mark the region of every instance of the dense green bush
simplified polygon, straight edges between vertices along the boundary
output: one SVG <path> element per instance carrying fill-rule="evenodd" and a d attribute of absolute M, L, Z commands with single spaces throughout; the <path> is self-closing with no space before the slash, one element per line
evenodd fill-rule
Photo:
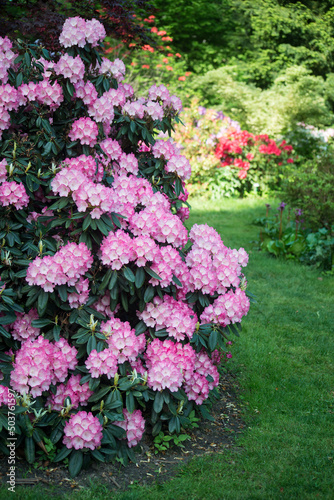
<path fill-rule="evenodd" d="M 301 66 L 290 67 L 280 73 L 270 88 L 263 90 L 243 81 L 243 74 L 238 66 L 224 66 L 195 79 L 193 83 L 194 90 L 200 94 L 204 105 L 218 107 L 246 128 L 254 133 L 266 133 L 277 136 L 295 128 L 300 121 L 309 124 L 319 126 L 327 126 L 334 122 L 334 117 L 331 105 L 332 87 L 330 78 L 327 82 L 322 77 L 310 75 L 310 71 Z"/>
<path fill-rule="evenodd" d="M 334 224 L 334 145 L 324 143 L 324 147 L 327 146 L 320 154 L 316 155 L 311 159 L 299 163 L 299 165 L 289 167 L 289 173 L 285 178 L 283 184 L 281 197 L 294 208 L 299 208 L 303 210 L 305 219 L 312 228 L 329 227 Z"/>
<path fill-rule="evenodd" d="M 264 250 L 277 257 L 283 257 L 286 259 L 298 260 L 304 264 L 311 265 L 321 268 L 326 271 L 332 271 L 334 264 L 334 226 L 330 227 L 323 227 L 313 230 L 305 225 L 304 215 L 301 209 L 292 210 L 286 207 L 286 205 L 283 201 L 278 208 L 278 212 L 270 217 L 268 212 L 271 208 L 268 203 L 266 216 L 255 220 L 253 223 L 261 227 L 258 244 L 260 250 Z"/>

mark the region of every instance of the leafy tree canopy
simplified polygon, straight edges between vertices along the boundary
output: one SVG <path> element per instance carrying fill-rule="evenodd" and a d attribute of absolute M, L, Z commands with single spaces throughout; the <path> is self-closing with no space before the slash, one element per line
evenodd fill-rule
<path fill-rule="evenodd" d="M 280 72 L 288 66 L 302 65 L 309 69 L 313 75 L 325 77 L 327 73 L 334 72 L 334 0 L 323 1 L 251 0 L 214 0 L 209 2 L 202 0 L 190 2 L 183 0 L 176 2 L 172 0 L 151 0 L 156 9 L 155 14 L 158 20 L 173 35 L 175 46 L 187 56 L 189 67 L 194 72 L 201 73 L 228 63 L 241 65 L 241 79 L 247 82 L 252 82 L 263 88 L 269 87 Z"/>

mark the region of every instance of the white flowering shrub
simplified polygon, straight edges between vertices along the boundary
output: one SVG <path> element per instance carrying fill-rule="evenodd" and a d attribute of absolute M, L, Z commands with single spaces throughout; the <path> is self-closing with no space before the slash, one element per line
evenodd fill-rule
<path fill-rule="evenodd" d="M 65 22 L 60 39 L 64 52 L 51 56 L 45 48 L 0 38 L 0 239 L 1 245 L 0 278 L 0 449 L 8 454 L 7 437 L 15 432 L 17 447 L 24 447 L 28 462 L 34 462 L 36 449 L 47 437 L 58 449 L 56 462 L 68 458 L 70 474 L 75 476 L 90 458 L 105 462 L 117 458 L 125 464 L 146 430 L 157 435 L 164 424 L 172 434 L 190 422 L 188 416 L 195 407 L 207 418 L 207 401 L 219 382 L 219 350 L 224 352 L 230 331 L 237 334 L 242 316 L 247 314 L 249 306 L 242 269 L 248 259 L 246 251 L 226 248 L 217 232 L 205 224 L 193 226 L 189 235 L 183 223 L 189 211 L 184 183 L 190 176 L 190 165 L 173 142 L 154 139 L 157 132 L 170 133 L 182 103 L 162 85 L 150 87 L 147 99 L 136 97 L 131 86 L 124 82 L 125 65 L 119 59 L 112 62 L 100 56 L 104 29 L 98 21 L 73 18 Z M 8 403 L 15 393 L 16 428 L 8 428 Z"/>

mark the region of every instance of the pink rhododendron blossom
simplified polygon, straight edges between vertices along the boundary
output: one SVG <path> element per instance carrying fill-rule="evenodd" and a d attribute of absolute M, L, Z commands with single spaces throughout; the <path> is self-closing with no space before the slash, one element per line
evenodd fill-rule
<path fill-rule="evenodd" d="M 97 140 L 98 132 L 98 126 L 94 121 L 87 117 L 87 118 L 82 117 L 77 120 L 73 122 L 69 135 L 69 137 L 72 141 L 79 140 L 82 145 L 86 144 L 92 147 L 96 144 Z"/>
<path fill-rule="evenodd" d="M 83 242 L 77 244 L 73 242 L 62 247 L 52 256 L 47 255 L 42 258 L 37 257 L 28 265 L 26 280 L 31 286 L 36 285 L 41 286 L 46 292 L 53 292 L 55 285 L 60 285 L 67 284 L 71 286 L 75 285 L 78 279 L 86 273 L 93 263 L 93 258 L 90 251 Z"/>
<path fill-rule="evenodd" d="M 107 375 L 107 379 L 114 377 L 117 372 L 118 368 L 118 360 L 113 351 L 109 348 L 97 353 L 96 349 L 91 351 L 85 363 L 86 367 L 91 375 L 92 378 L 97 378 L 103 375 Z"/>
<path fill-rule="evenodd" d="M 134 118 L 138 118 L 142 119 L 144 116 L 145 108 L 143 104 L 139 101 L 136 101 L 130 102 L 128 100 L 122 108 L 122 114 L 134 119 Z"/>
<path fill-rule="evenodd" d="M 71 47 L 75 45 L 80 47 L 84 47 L 86 43 L 86 38 L 85 34 L 86 30 L 86 20 L 82 18 L 78 17 L 74 17 L 66 19 L 63 25 L 62 31 L 60 35 L 59 40 L 60 44 L 67 48 Z"/>
<path fill-rule="evenodd" d="M 13 205 L 18 211 L 24 207 L 28 206 L 29 202 L 29 198 L 27 194 L 24 186 L 22 183 L 18 183 L 14 181 L 9 182 L 5 181 L 0 185 L 0 205 L 5 206 Z"/>
<path fill-rule="evenodd" d="M 80 411 L 77 413 L 71 415 L 69 421 L 65 423 L 64 432 L 63 444 L 65 444 L 68 449 L 73 448 L 77 450 L 86 448 L 93 450 L 101 445 L 103 434 L 102 435 L 103 428 L 98 419 L 90 412 Z"/>
<path fill-rule="evenodd" d="M 57 75 L 61 75 L 70 80 L 70 82 L 74 84 L 82 80 L 83 80 L 85 72 L 85 67 L 83 62 L 79 55 L 73 57 L 67 54 L 63 54 L 60 58 L 58 62 L 54 67 L 54 69 Z"/>
<path fill-rule="evenodd" d="M 101 323 L 100 331 L 106 336 L 109 349 L 117 359 L 119 364 L 128 361 L 135 361 L 139 353 L 144 350 L 146 343 L 145 335 L 136 336 L 134 328 L 133 330 L 128 322 L 123 322 L 117 318 L 111 318 L 110 320 Z"/>
<path fill-rule="evenodd" d="M 114 233 L 110 232 L 103 240 L 100 248 L 101 252 L 101 259 L 102 263 L 114 269 L 118 270 L 124 265 L 135 259 L 135 255 L 134 251 L 132 247 L 132 240 L 130 236 L 122 230 L 120 229 Z"/>
<path fill-rule="evenodd" d="M 243 290 L 237 288 L 234 293 L 232 290 L 223 295 L 219 296 L 213 303 L 206 307 L 200 317 L 201 323 L 213 323 L 225 326 L 235 323 L 240 322 L 242 317 L 248 313 L 250 303 L 248 298 Z"/>
<path fill-rule="evenodd" d="M 47 391 L 52 383 L 63 382 L 67 375 L 69 369 L 74 369 L 77 363 L 76 358 L 77 349 L 69 346 L 64 338 L 54 344 L 40 336 L 33 340 L 29 339 L 25 341 L 17 352 L 13 365 L 14 369 L 10 374 L 12 388 L 21 394 L 29 393 L 34 397 L 41 396 L 43 391 Z"/>
<path fill-rule="evenodd" d="M 128 412 L 127 409 L 123 409 L 124 421 L 118 421 L 112 423 L 122 428 L 126 431 L 126 437 L 128 444 L 129 448 L 136 446 L 142 438 L 145 428 L 145 421 L 140 410 L 136 410 L 131 413 Z"/>
<path fill-rule="evenodd" d="M 97 99 L 98 98 L 98 94 L 95 87 L 93 83 L 89 81 L 85 82 L 83 80 L 79 80 L 78 82 L 74 84 L 75 92 L 75 96 L 83 100 L 84 104 L 89 105 L 87 106 L 92 106 Z"/>
<path fill-rule="evenodd" d="M 7 161 L 6 159 L 2 159 L 4 160 L 0 161 L 0 184 L 4 182 L 6 179 L 8 174 L 7 169 Z"/>
<path fill-rule="evenodd" d="M 99 74 L 102 74 L 107 75 L 114 78 L 119 82 L 120 82 L 124 79 L 125 71 L 125 66 L 123 61 L 119 59 L 114 59 L 116 60 L 112 61 L 104 57 L 102 59 L 102 63 L 99 69 Z"/>
<path fill-rule="evenodd" d="M 110 300 L 111 302 L 110 294 L 109 290 L 107 290 L 104 295 L 99 298 L 98 301 L 94 303 L 91 307 L 99 312 L 103 314 L 108 318 L 113 318 L 115 314 L 116 314 L 120 307 L 119 303 L 113 312 L 110 308 Z"/>
<path fill-rule="evenodd" d="M 148 303 L 142 313 L 137 312 L 137 316 L 149 327 L 155 328 L 157 332 L 162 329 L 166 329 L 169 335 L 179 341 L 184 340 L 186 337 L 191 338 L 195 330 L 198 320 L 197 316 L 191 308 L 185 303 L 181 301 L 177 301 L 172 297 L 168 295 L 164 295 L 163 300 L 159 297 L 155 297 L 152 302 Z"/>
<path fill-rule="evenodd" d="M 7 74 L 8 69 L 12 67 L 14 63 L 14 61 L 17 56 L 12 50 L 12 44 L 7 36 L 4 38 L 0 37 L 0 82 L 2 79 L 2 83 L 6 83 L 8 79 L 8 72 Z"/>
<path fill-rule="evenodd" d="M 32 326 L 31 322 L 39 318 L 39 316 L 36 309 L 32 309 L 27 313 L 18 313 L 16 321 L 11 325 L 12 331 L 12 335 L 15 340 L 24 341 L 28 339 L 33 339 L 39 336 L 41 330 Z"/>
<path fill-rule="evenodd" d="M 88 278 L 84 280 L 84 279 L 80 278 L 76 284 L 74 285 L 78 293 L 74 292 L 68 294 L 68 301 L 71 308 L 77 308 L 81 306 L 86 303 L 89 297 L 89 282 Z"/>
<path fill-rule="evenodd" d="M 102 23 L 97 20 L 97 19 L 94 18 L 90 20 L 86 20 L 85 32 L 85 36 L 88 43 L 92 45 L 92 47 L 96 47 L 97 46 L 99 41 L 103 41 L 106 36 L 106 32 L 104 27 Z"/>
<path fill-rule="evenodd" d="M 85 406 L 88 404 L 88 400 L 93 393 L 89 388 L 89 383 L 80 384 L 81 376 L 79 375 L 72 375 L 66 383 L 57 385 L 57 389 L 56 394 L 51 394 L 48 398 L 46 402 L 46 406 L 50 406 L 52 410 L 59 411 L 64 407 L 64 402 L 67 397 L 69 397 L 71 401 L 71 405 L 74 410 L 80 406 Z"/>
<path fill-rule="evenodd" d="M 8 403 L 12 401 L 13 397 L 11 392 L 9 392 L 9 388 L 4 386 L 0 384 L 0 407 L 3 405 L 8 405 Z"/>

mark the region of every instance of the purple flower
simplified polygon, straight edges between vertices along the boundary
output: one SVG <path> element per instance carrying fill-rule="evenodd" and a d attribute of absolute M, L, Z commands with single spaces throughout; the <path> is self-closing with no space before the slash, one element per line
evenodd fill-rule
<path fill-rule="evenodd" d="M 284 209 L 286 205 L 286 204 L 287 203 L 283 202 L 279 205 L 278 210 L 280 210 L 282 212 Z"/>
<path fill-rule="evenodd" d="M 199 106 L 198 109 L 198 113 L 201 115 L 205 115 L 206 113 L 206 108 L 202 106 Z"/>
<path fill-rule="evenodd" d="M 226 117 L 225 116 L 223 112 L 222 111 L 218 111 L 216 115 L 216 118 L 222 120 Z"/>

